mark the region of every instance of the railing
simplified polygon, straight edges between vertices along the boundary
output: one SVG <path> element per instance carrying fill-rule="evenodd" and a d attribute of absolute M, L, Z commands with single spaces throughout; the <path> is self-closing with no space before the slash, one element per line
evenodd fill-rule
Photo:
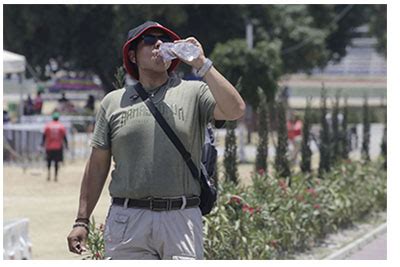
<path fill-rule="evenodd" d="M 41 146 L 44 127 L 45 124 L 41 123 L 27 123 L 25 124 L 5 124 L 3 128 L 3 159 L 5 164 L 15 164 L 20 165 L 25 168 L 32 167 L 44 164 L 45 160 L 45 152 L 43 147 Z M 64 151 L 64 159 L 67 161 L 82 160 L 88 157 L 91 149 L 90 144 L 92 133 L 78 133 L 72 128 L 70 123 L 64 123 L 67 130 L 67 137 L 69 145 L 69 149 Z"/>

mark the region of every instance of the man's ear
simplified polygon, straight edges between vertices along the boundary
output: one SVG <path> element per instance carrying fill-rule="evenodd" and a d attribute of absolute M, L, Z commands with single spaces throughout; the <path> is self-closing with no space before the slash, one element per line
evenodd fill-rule
<path fill-rule="evenodd" d="M 132 50 L 131 49 L 128 53 L 129 58 L 131 62 L 136 64 L 136 59 L 135 52 Z"/>

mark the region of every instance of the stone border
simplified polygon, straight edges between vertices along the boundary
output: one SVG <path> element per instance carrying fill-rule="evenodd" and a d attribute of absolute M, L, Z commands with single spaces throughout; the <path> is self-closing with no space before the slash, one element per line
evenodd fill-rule
<path fill-rule="evenodd" d="M 373 240 L 377 238 L 378 236 L 387 231 L 387 223 L 385 222 L 376 228 L 372 231 L 366 234 L 360 238 L 354 241 L 337 251 L 322 259 L 325 260 L 342 260 L 346 258 L 348 256 L 356 251 L 361 249 Z"/>

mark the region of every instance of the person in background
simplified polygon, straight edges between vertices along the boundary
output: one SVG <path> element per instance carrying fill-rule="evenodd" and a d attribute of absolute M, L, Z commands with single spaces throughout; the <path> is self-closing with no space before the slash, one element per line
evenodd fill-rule
<path fill-rule="evenodd" d="M 43 135 L 42 146 L 44 146 L 46 152 L 46 156 L 48 171 L 47 181 L 50 181 L 51 168 L 51 164 L 54 160 L 55 171 L 54 179 L 57 183 L 58 179 L 59 162 L 63 162 L 63 143 L 68 150 L 68 143 L 65 126 L 59 121 L 59 116 L 61 115 L 57 112 L 52 113 L 52 121 L 46 124 Z"/>
<path fill-rule="evenodd" d="M 56 109 L 58 110 L 63 114 L 73 114 L 77 112 L 75 106 L 70 99 L 67 98 L 65 92 L 62 92 L 61 97 L 58 101 L 59 107 Z"/>
<path fill-rule="evenodd" d="M 34 114 L 41 114 L 42 112 L 43 100 L 41 96 L 42 92 L 43 91 L 38 91 L 36 96 L 33 102 L 33 106 Z"/>
<path fill-rule="evenodd" d="M 88 97 L 85 107 L 84 107 L 86 111 L 90 111 L 88 112 L 93 113 L 95 108 L 95 100 L 94 96 L 90 94 Z"/>
<path fill-rule="evenodd" d="M 33 115 L 34 111 L 34 107 L 32 99 L 30 94 L 28 94 L 27 98 L 24 103 L 23 112 L 24 115 Z"/>
<path fill-rule="evenodd" d="M 296 163 L 297 157 L 301 147 L 302 134 L 302 130 L 303 124 L 298 115 L 293 112 L 293 113 L 290 114 L 290 117 L 287 123 L 287 128 L 289 144 L 291 145 L 292 149 L 292 163 Z"/>
<path fill-rule="evenodd" d="M 289 102 L 288 102 L 290 95 L 290 90 L 289 86 L 285 85 L 282 90 L 279 96 L 281 100 L 284 104 L 287 109 L 289 106 Z"/>
<path fill-rule="evenodd" d="M 66 98 L 65 92 L 62 92 L 61 94 L 61 98 L 58 99 L 58 101 L 61 105 L 61 103 L 69 102 L 69 100 L 70 99 Z"/>
<path fill-rule="evenodd" d="M 10 117 L 7 110 L 3 110 L 3 124 L 5 124 L 9 122 L 10 122 Z"/>
<path fill-rule="evenodd" d="M 357 127 L 358 126 L 354 125 L 349 129 L 349 134 L 348 132 L 349 138 L 349 149 L 350 151 L 354 150 L 358 148 L 358 140 Z"/>

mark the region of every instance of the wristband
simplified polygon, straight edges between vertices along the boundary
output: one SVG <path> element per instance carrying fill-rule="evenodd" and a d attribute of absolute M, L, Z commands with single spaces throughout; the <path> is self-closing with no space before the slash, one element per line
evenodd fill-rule
<path fill-rule="evenodd" d="M 76 220 L 75 218 L 75 223 L 80 222 L 82 222 L 88 224 L 90 223 L 90 220 L 87 218 L 77 218 Z"/>
<path fill-rule="evenodd" d="M 202 67 L 198 70 L 196 72 L 196 76 L 201 78 L 205 76 L 205 74 L 209 71 L 213 64 L 213 62 L 209 59 L 207 58 L 205 62 Z"/>
<path fill-rule="evenodd" d="M 82 223 L 78 223 L 80 222 L 73 224 L 73 227 L 72 228 L 80 227 L 84 227 L 87 231 L 88 233 L 89 231 L 89 229 L 88 224 Z"/>

